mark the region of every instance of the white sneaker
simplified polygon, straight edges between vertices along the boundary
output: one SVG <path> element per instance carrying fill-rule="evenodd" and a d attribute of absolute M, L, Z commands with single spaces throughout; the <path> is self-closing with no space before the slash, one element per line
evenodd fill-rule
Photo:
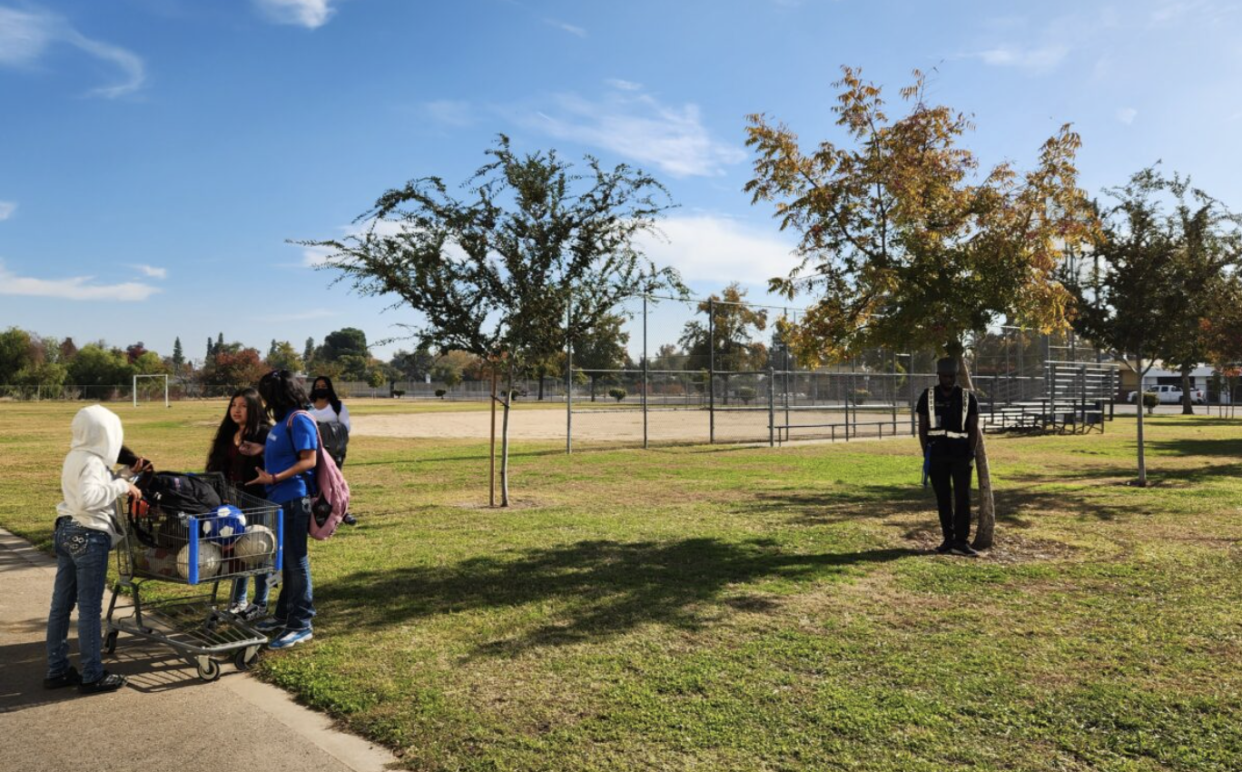
<path fill-rule="evenodd" d="M 270 649 L 278 650 L 289 648 L 306 641 L 310 641 L 313 637 L 312 630 L 287 630 L 269 644 Z"/>

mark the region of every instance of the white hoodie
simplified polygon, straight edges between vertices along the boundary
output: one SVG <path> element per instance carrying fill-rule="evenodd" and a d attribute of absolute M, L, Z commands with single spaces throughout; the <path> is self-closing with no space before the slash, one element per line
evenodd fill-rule
<path fill-rule="evenodd" d="M 123 430 L 119 417 L 101 405 L 92 405 L 79 411 L 73 420 L 71 448 L 65 459 L 62 471 L 62 493 L 65 500 L 57 506 L 58 515 L 71 517 L 79 525 L 109 533 L 114 547 L 122 536 L 114 524 L 115 502 L 128 491 L 128 482 L 110 471 L 117 461 L 123 441 Z"/>

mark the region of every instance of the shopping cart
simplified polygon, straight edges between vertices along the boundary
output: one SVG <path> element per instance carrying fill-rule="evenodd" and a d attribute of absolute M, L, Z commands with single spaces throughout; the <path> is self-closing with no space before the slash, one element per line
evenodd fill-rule
<path fill-rule="evenodd" d="M 279 580 L 283 546 L 283 517 L 279 506 L 242 492 L 218 474 L 195 475 L 208 482 L 227 506 L 206 514 L 169 513 L 117 501 L 123 535 L 118 554 L 119 581 L 114 585 L 106 619 L 105 654 L 113 654 L 120 632 L 162 643 L 174 649 L 207 682 L 220 677 L 220 662 L 230 658 L 238 670 L 248 670 L 269 638 L 227 610 L 231 580 L 261 576 L 273 587 Z M 145 582 L 176 583 L 211 590 L 205 593 L 144 601 Z M 129 605 L 117 603 L 128 592 Z M 229 581 L 222 597 L 220 584 Z"/>

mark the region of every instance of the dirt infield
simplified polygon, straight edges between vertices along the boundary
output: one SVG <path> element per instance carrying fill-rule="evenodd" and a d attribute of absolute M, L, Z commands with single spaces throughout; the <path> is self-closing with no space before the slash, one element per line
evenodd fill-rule
<path fill-rule="evenodd" d="M 354 435 L 424 438 L 486 439 L 490 433 L 490 418 L 486 411 L 362 416 L 353 418 Z M 643 417 L 639 410 L 599 410 L 573 413 L 573 437 L 575 441 L 608 442 L 641 442 L 643 437 Z M 648 413 L 648 435 L 651 442 L 664 443 L 708 442 L 710 415 L 707 410 L 661 410 Z M 766 411 L 716 411 L 715 436 L 719 442 L 766 442 L 769 438 L 768 415 Z M 553 410 L 516 410 L 511 413 L 511 438 L 515 440 L 564 440 L 566 433 L 566 414 Z M 844 415 L 838 410 L 803 410 L 789 414 L 792 428 L 784 439 L 845 439 Z M 889 414 L 864 415 L 858 418 L 863 423 L 883 422 L 879 425 L 863 425 L 851 430 L 851 437 L 870 437 L 909 434 L 909 417 L 899 415 L 894 425 Z M 777 425 L 785 425 L 785 413 L 777 411 Z"/>

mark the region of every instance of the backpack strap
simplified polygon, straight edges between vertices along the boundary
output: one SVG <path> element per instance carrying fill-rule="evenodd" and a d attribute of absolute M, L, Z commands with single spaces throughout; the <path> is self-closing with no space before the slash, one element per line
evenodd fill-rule
<path fill-rule="evenodd" d="M 299 455 L 296 447 L 293 443 L 292 434 L 292 426 L 294 418 L 299 414 L 306 416 L 316 427 L 317 444 L 316 453 L 317 457 L 323 450 L 323 442 L 322 437 L 319 432 L 318 425 L 313 416 L 307 410 L 297 410 L 291 412 L 286 421 L 286 435 L 292 450 L 295 458 Z M 318 487 L 315 473 L 308 470 L 311 487 L 316 491 L 312 495 L 318 495 Z"/>

